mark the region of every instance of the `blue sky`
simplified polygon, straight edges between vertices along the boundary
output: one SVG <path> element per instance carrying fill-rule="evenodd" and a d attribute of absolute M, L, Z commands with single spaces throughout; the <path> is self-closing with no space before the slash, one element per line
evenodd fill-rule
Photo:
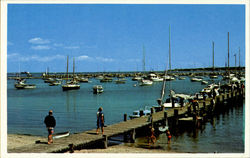
<path fill-rule="evenodd" d="M 240 50 L 241 66 L 245 65 L 245 5 L 199 5 L 135 4 L 126 5 L 122 4 L 74 4 L 70 5 L 58 4 L 8 4 L 8 26 L 7 24 L 8 33 L 7 72 L 18 72 L 20 64 L 20 71 L 39 72 L 44 72 L 48 66 L 51 72 L 66 72 L 66 57 L 69 55 L 70 60 L 69 67 L 72 72 L 72 62 L 74 57 L 76 61 L 76 72 L 117 71 L 141 71 L 143 68 L 143 44 L 145 48 L 146 70 L 164 70 L 168 63 L 169 39 L 169 26 L 171 26 L 171 57 L 172 69 L 177 68 L 185 68 L 208 67 L 212 67 L 212 40 L 215 44 L 215 67 L 224 67 L 227 60 L 227 33 L 230 32 L 230 66 L 235 66 L 235 60 L 234 54 L 237 54 L 237 67 L 239 64 L 239 46 Z"/>

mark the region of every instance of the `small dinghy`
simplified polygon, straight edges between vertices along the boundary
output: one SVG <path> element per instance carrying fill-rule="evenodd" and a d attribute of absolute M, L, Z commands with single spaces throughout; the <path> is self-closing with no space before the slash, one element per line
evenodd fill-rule
<path fill-rule="evenodd" d="M 170 128 L 167 126 L 161 126 L 158 128 L 160 132 L 164 132 Z"/>
<path fill-rule="evenodd" d="M 53 135 L 53 139 L 56 139 L 69 136 L 70 134 L 70 132 L 68 130 L 67 132 L 57 133 Z"/>

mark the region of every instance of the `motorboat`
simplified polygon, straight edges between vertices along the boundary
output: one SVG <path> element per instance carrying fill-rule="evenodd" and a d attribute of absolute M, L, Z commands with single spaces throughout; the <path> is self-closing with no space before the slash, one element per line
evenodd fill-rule
<path fill-rule="evenodd" d="M 181 77 L 181 76 L 177 78 L 180 80 L 185 80 L 187 78 L 183 77 Z"/>
<path fill-rule="evenodd" d="M 175 94 L 172 90 L 171 93 L 170 98 L 167 98 L 165 102 L 166 103 L 164 103 L 161 105 L 166 108 L 179 107 L 183 107 L 185 106 L 190 102 L 188 101 L 194 98 L 190 95 L 184 94 Z"/>
<path fill-rule="evenodd" d="M 78 81 L 84 83 L 88 83 L 89 82 L 88 78 L 87 78 L 81 77 L 83 78 L 79 78 Z"/>
<path fill-rule="evenodd" d="M 15 84 L 16 85 L 14 85 L 16 89 L 32 89 L 36 88 L 36 85 L 34 84 L 29 84 L 23 83 L 26 81 L 22 80 L 18 80 Z"/>
<path fill-rule="evenodd" d="M 139 85 L 142 86 L 149 86 L 153 84 L 154 83 L 150 80 L 143 79 L 141 80 Z"/>
<path fill-rule="evenodd" d="M 147 106 L 144 110 L 138 110 L 133 111 L 132 115 L 129 116 L 131 120 L 132 119 L 141 117 L 140 112 L 141 114 L 141 111 L 142 111 L 142 117 L 143 116 L 147 116 L 151 114 L 151 110 L 149 110 L 148 111 Z"/>
<path fill-rule="evenodd" d="M 126 83 L 126 79 L 117 79 L 119 80 L 115 80 L 116 84 L 125 84 Z"/>
<path fill-rule="evenodd" d="M 163 78 L 161 78 L 155 74 L 154 73 L 150 73 L 149 75 L 149 79 L 153 81 L 154 82 L 162 82 L 163 80 Z"/>
<path fill-rule="evenodd" d="M 136 76 L 132 78 L 132 81 L 138 81 L 142 80 L 142 77 L 138 76 Z"/>
<path fill-rule="evenodd" d="M 51 86 L 57 86 L 61 84 L 63 82 L 59 81 L 56 81 L 52 82 L 48 85 Z"/>
<path fill-rule="evenodd" d="M 201 82 L 203 80 L 201 78 L 193 77 L 189 80 L 191 80 L 191 82 Z"/>
<path fill-rule="evenodd" d="M 104 77 L 104 78 L 99 81 L 101 82 L 112 82 L 114 80 L 110 77 Z"/>
<path fill-rule="evenodd" d="M 163 80 L 164 79 L 167 81 L 171 81 L 175 79 L 173 76 L 172 76 L 167 75 L 163 76 Z"/>
<path fill-rule="evenodd" d="M 103 92 L 103 88 L 102 85 L 94 85 L 93 88 L 93 92 L 94 94 L 101 93 Z"/>
<path fill-rule="evenodd" d="M 208 81 L 203 80 L 202 82 L 201 80 L 201 84 L 205 84 L 204 85 L 208 84 Z"/>

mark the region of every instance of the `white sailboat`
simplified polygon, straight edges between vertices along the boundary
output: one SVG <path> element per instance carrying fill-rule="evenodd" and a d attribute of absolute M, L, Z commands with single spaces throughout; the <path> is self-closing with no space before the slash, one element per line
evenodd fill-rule
<path fill-rule="evenodd" d="M 186 104 L 187 106 L 188 100 L 189 99 L 193 98 L 189 95 L 183 94 L 177 94 L 172 90 L 170 90 L 170 96 L 164 103 L 163 101 L 165 93 L 166 81 L 167 80 L 164 80 L 161 92 L 161 96 L 157 101 L 159 105 L 163 108 L 181 107 L 185 106 Z M 169 53 L 171 49 L 170 44 L 170 27 L 169 30 Z M 166 68 L 164 76 L 167 76 L 167 68 Z"/>
<path fill-rule="evenodd" d="M 80 84 L 79 86 L 78 81 L 75 80 L 74 76 L 75 64 L 75 60 L 73 60 L 73 79 L 70 81 L 68 81 L 69 76 L 68 73 L 68 55 L 67 57 L 67 78 L 66 83 L 62 85 L 62 88 L 64 91 L 67 90 L 80 89 Z"/>
<path fill-rule="evenodd" d="M 153 82 L 151 80 L 147 79 L 146 79 L 143 77 L 140 81 L 139 85 L 142 86 L 149 86 L 153 84 Z M 143 70 L 145 73 L 145 50 L 143 45 Z"/>

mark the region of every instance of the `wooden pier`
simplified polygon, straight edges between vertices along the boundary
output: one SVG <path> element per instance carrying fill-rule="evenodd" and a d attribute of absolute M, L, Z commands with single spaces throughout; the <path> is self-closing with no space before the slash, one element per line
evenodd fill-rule
<path fill-rule="evenodd" d="M 8 149 L 8 153 L 60 153 L 70 151 L 79 150 L 87 147 L 94 144 L 98 144 L 99 147 L 106 148 L 108 147 L 108 142 L 110 138 L 116 136 L 120 135 L 124 135 L 124 139 L 129 139 L 132 143 L 135 139 L 137 134 L 143 131 L 145 134 L 145 129 L 148 129 L 149 126 L 159 123 L 163 123 L 167 121 L 170 126 L 177 124 L 178 120 L 186 116 L 193 116 L 193 114 L 198 112 L 202 114 L 201 117 L 217 110 L 222 110 L 226 108 L 225 106 L 231 105 L 224 102 L 236 103 L 243 100 L 245 93 L 244 89 L 240 88 L 236 90 L 230 90 L 226 92 L 221 93 L 220 95 L 213 98 L 209 98 L 202 100 L 198 100 L 198 106 L 194 106 L 191 104 L 181 108 L 175 108 L 164 111 L 155 112 L 152 109 L 152 121 L 148 118 L 151 116 L 142 116 L 142 117 L 130 120 L 127 120 L 126 113 L 124 116 L 124 121 L 122 122 L 104 127 L 104 135 L 96 135 L 96 131 L 95 129 L 81 133 L 70 135 L 70 136 L 54 140 L 54 143 L 49 145 L 44 142 L 34 142 L 34 144 L 12 149 Z M 196 117 L 193 117 L 195 121 Z"/>

